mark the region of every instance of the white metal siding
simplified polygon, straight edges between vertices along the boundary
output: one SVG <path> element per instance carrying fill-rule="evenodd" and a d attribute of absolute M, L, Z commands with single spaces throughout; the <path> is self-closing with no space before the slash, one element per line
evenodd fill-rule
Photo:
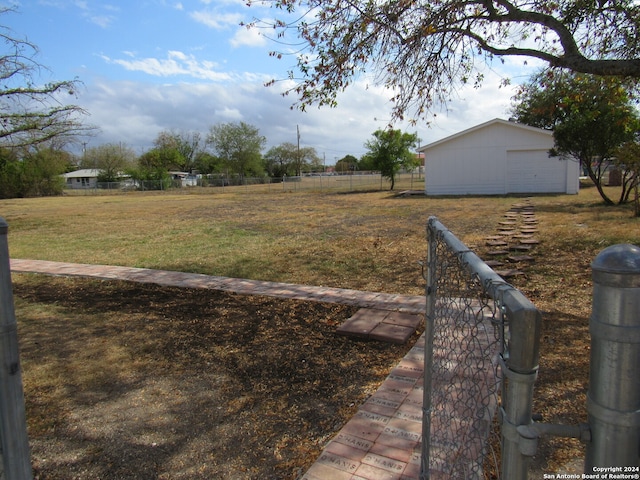
<path fill-rule="evenodd" d="M 427 154 L 425 164 L 425 186 L 427 194 L 433 195 L 491 194 L 502 193 L 504 188 L 504 171 L 501 167 L 504 160 L 498 157 L 494 148 L 484 148 L 459 148 L 442 151 L 437 154 L 438 161 L 432 161 L 431 151 Z"/>
<path fill-rule="evenodd" d="M 561 160 L 557 157 L 548 157 L 548 150 L 530 150 L 526 151 L 507 151 L 507 180 L 506 193 L 564 193 L 567 188 L 567 170 L 566 160 Z"/>
<path fill-rule="evenodd" d="M 549 132 L 497 119 L 428 145 L 422 150 L 425 154 L 425 194 L 431 195 L 492 194 L 521 193 L 577 193 L 578 179 L 578 171 L 572 162 L 549 157 L 548 152 L 553 146 L 553 135 Z"/>

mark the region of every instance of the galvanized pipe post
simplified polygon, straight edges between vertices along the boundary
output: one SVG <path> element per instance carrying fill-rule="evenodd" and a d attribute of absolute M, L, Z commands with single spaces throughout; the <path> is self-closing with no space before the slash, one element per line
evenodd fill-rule
<path fill-rule="evenodd" d="M 32 478 L 32 474 L 26 425 L 26 416 L 18 346 L 17 327 L 13 299 L 7 238 L 8 226 L 4 219 L 0 218 L 0 397 L 0 444 L 2 448 L 2 452 L 5 480 L 27 480 Z"/>
<path fill-rule="evenodd" d="M 533 391 L 538 369 L 541 322 L 541 314 L 518 290 L 508 289 L 503 295 L 502 299 L 509 324 L 509 344 L 503 358 L 503 380 L 507 385 L 502 410 L 502 455 L 501 480 L 527 480 L 530 457 L 521 451 L 520 444 L 520 436 L 517 430 L 519 426 L 531 425 L 532 419 Z"/>
<path fill-rule="evenodd" d="M 433 351 L 435 319 L 435 307 L 437 282 L 436 273 L 437 253 L 436 248 L 437 244 L 435 239 L 436 231 L 432 224 L 436 221 L 433 216 L 429 221 L 427 228 L 428 246 L 426 269 L 426 277 L 425 296 L 426 300 L 425 323 L 424 370 L 422 420 L 422 440 L 420 480 L 430 480 L 430 449 L 431 405 L 433 358 Z"/>
<path fill-rule="evenodd" d="M 624 468 L 639 467 L 640 461 L 640 246 L 623 244 L 609 247 L 601 252 L 592 262 L 593 288 L 593 305 L 590 323 L 591 345 L 589 390 L 587 396 L 587 409 L 592 440 L 587 446 L 585 462 L 585 473 L 597 473 L 599 468 Z"/>

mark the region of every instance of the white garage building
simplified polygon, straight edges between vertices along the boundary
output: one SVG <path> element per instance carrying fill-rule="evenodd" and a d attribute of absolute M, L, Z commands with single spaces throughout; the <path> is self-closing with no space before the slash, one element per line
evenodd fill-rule
<path fill-rule="evenodd" d="M 427 145 L 420 149 L 425 158 L 425 195 L 436 195 L 560 193 L 577 194 L 579 186 L 579 162 L 562 159 L 558 157 L 549 157 L 549 151 L 554 145 L 552 132 L 521 124 L 500 119 L 494 119 Z"/>

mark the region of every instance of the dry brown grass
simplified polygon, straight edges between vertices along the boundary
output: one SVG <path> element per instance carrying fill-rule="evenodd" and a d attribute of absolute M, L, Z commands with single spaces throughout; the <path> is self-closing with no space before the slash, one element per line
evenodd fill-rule
<path fill-rule="evenodd" d="M 387 192 L 335 194 L 235 191 L 214 194 L 138 194 L 103 197 L 72 197 L 0 201 L 0 213 L 8 222 L 11 257 L 134 266 L 406 294 L 422 294 L 424 285 L 418 262 L 425 255 L 425 224 L 428 216 L 435 215 L 468 245 L 483 254 L 485 236 L 492 234 L 503 215 L 518 198 L 498 197 L 429 198 L 419 197 L 395 197 Z M 512 280 L 544 314 L 540 372 L 535 392 L 535 410 L 549 422 L 574 423 L 585 421 L 589 349 L 588 323 L 591 301 L 590 261 L 606 246 L 623 242 L 640 244 L 640 226 L 629 207 L 603 207 L 594 188 L 584 188 L 578 196 L 537 196 L 532 198 L 540 225 L 534 263 L 526 268 L 525 275 Z M 72 458 L 80 443 L 65 443 L 54 435 L 73 427 L 68 420 L 78 405 L 59 403 L 61 398 L 103 394 L 114 373 L 99 366 L 130 364 L 133 374 L 119 373 L 123 384 L 163 362 L 154 345 L 141 342 L 141 351 L 123 347 L 122 335 L 134 334 L 127 329 L 128 320 L 142 321 L 129 313 L 87 311 L 68 305 L 79 290 L 108 297 L 110 286 L 74 280 L 71 298 L 57 282 L 27 280 L 21 276 L 17 281 L 19 318 L 33 318 L 35 341 L 24 346 L 25 378 L 32 439 L 55 442 L 58 448 L 69 447 Z M 325 431 L 289 433 L 290 440 L 278 439 L 287 455 L 275 465 L 286 465 L 291 475 L 303 468 L 331 432 L 333 423 Z M 583 450 L 576 441 L 545 439 L 536 462 L 540 468 L 551 471 Z M 68 336 L 83 325 L 94 325 L 60 359 L 43 356 L 37 345 L 61 347 Z M 373 379 L 349 395 L 356 401 L 385 376 L 382 367 Z M 224 407 L 240 413 L 253 401 L 247 397 L 248 390 Z M 260 478 L 259 474 L 241 474 L 243 466 L 230 461 L 238 478 Z M 118 304 L 129 287 L 113 287 L 112 300 Z M 59 289 L 45 301 L 38 296 L 50 284 Z M 156 335 L 143 321 L 136 332 L 143 337 Z M 308 319 L 328 318 L 326 312 L 312 313 L 302 310 Z M 337 376 L 345 359 L 326 367 Z M 160 291 L 155 303 L 170 302 L 166 294 Z M 119 319 L 119 331 L 102 331 Z M 312 440 L 303 447 L 291 447 L 304 437 Z M 102 450 L 90 457 L 96 461 L 107 458 Z M 130 298 L 119 311 L 123 312 L 137 301 Z M 334 381 L 328 370 L 319 376 Z M 73 385 L 67 385 L 69 372 L 73 372 Z M 192 382 L 205 373 L 196 370 Z M 66 318 L 67 324 L 51 320 L 59 318 Z M 338 322 L 344 311 L 329 321 Z M 364 357 L 381 354 L 363 351 Z M 331 335 L 324 335 L 324 341 L 333 341 Z M 165 391 L 156 385 L 151 392 Z M 179 478 L 156 474 L 156 478 Z M 21 319 L 21 333 L 27 328 Z M 53 414 L 59 404 L 60 416 Z M 343 420 L 351 412 L 341 412 Z"/>

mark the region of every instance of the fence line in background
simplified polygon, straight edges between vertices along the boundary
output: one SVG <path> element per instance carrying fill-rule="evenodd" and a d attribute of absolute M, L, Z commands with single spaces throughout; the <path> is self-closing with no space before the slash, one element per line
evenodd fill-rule
<path fill-rule="evenodd" d="M 176 193 L 191 193 L 195 191 L 202 193 L 222 193 L 234 191 L 268 192 L 340 192 L 363 191 L 381 191 L 390 189 L 390 182 L 379 174 L 349 174 L 345 175 L 313 175 L 298 177 L 284 177 L 280 178 L 260 177 L 225 178 L 190 178 L 181 180 L 177 179 L 170 182 L 146 181 L 101 182 L 92 187 L 87 186 L 83 188 L 65 188 L 65 194 L 86 195 L 107 195 L 120 194 L 136 191 L 158 191 Z M 399 173 L 395 179 L 395 191 L 412 190 L 424 191 L 424 176 L 417 173 Z"/>
<path fill-rule="evenodd" d="M 526 480 L 529 458 L 521 453 L 518 444 L 517 426 L 530 424 L 534 381 L 537 374 L 541 317 L 536 308 L 517 290 L 509 285 L 440 223 L 435 217 L 428 220 L 427 297 L 425 364 L 425 390 L 423 404 L 423 443 L 421 479 L 443 478 L 464 480 L 490 478 Z"/>

